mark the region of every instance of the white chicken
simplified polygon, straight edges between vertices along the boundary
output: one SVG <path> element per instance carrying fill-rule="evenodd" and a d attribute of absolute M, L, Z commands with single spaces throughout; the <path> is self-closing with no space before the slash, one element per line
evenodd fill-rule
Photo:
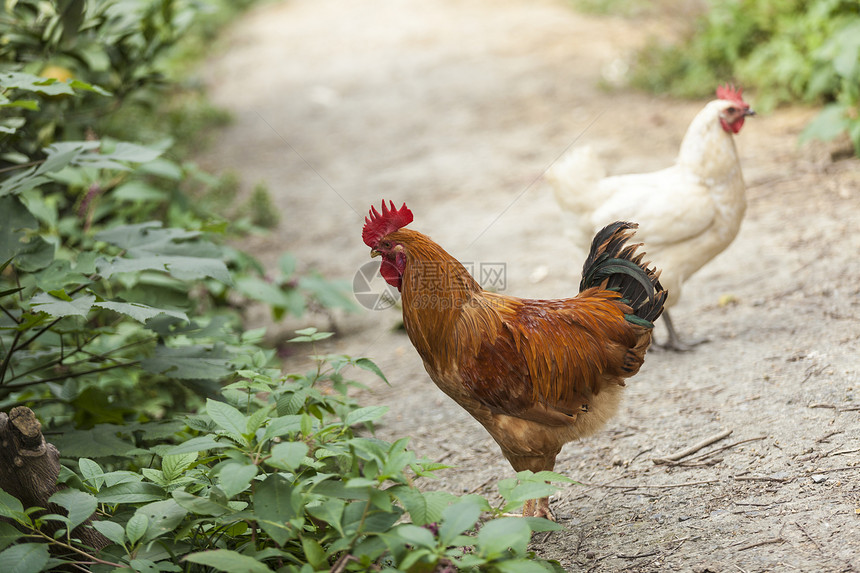
<path fill-rule="evenodd" d="M 558 204 L 571 216 L 569 233 L 583 249 L 587 249 L 596 230 L 613 221 L 626 220 L 638 223 L 637 238 L 644 242 L 649 259 L 662 270 L 660 281 L 668 291 L 667 308 L 679 301 L 683 282 L 727 247 L 737 235 L 746 209 L 745 185 L 733 137 L 743 126 L 745 117 L 756 114 L 742 98 L 742 90 L 726 85 L 716 89 L 717 99 L 707 104 L 694 118 L 683 139 L 675 165 L 659 171 L 607 177 L 604 167 L 589 147 L 575 148 L 551 168 L 545 176 L 553 187 Z M 687 343 L 682 342 L 675 331 L 668 312 L 663 312 L 663 319 L 667 326 L 669 338 L 663 346 L 675 350 L 686 350 L 704 340 Z"/>

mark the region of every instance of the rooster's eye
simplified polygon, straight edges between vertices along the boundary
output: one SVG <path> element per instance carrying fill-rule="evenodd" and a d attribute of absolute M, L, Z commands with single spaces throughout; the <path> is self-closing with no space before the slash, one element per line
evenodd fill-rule
<path fill-rule="evenodd" d="M 733 106 L 727 109 L 728 112 L 732 114 L 736 113 L 739 110 Z"/>

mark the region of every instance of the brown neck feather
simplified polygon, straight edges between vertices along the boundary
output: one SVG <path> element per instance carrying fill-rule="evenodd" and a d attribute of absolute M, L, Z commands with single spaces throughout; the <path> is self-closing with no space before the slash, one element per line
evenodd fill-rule
<path fill-rule="evenodd" d="M 401 290 L 404 325 L 411 340 L 423 358 L 435 363 L 446 352 L 441 352 L 451 341 L 454 326 L 463 309 L 482 289 L 463 265 L 441 247 L 423 234 L 405 228 L 389 235 L 390 239 L 404 245 L 407 261 L 403 274 Z M 435 364 L 438 368 L 444 365 Z"/>

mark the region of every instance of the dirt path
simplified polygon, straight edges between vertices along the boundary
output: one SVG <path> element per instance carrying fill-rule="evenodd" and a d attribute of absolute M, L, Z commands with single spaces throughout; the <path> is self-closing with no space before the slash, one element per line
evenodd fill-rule
<path fill-rule="evenodd" d="M 270 264 L 285 250 L 332 277 L 351 277 L 369 258 L 359 234 L 365 211 L 384 197 L 407 202 L 417 217 L 413 227 L 430 235 L 463 262 L 506 263 L 507 293 L 536 298 L 571 295 L 577 283 L 580 260 L 565 239 L 560 214 L 540 173 L 574 141 L 593 144 L 619 173 L 663 167 L 672 161 L 687 125 L 704 102 L 680 102 L 627 92 L 605 93 L 596 86 L 612 81 L 624 56 L 663 21 L 646 22 L 575 14 L 563 0 L 364 0 L 298 0 L 259 7 L 237 23 L 224 39 L 225 51 L 204 68 L 214 101 L 233 111 L 237 120 L 201 160 L 210 167 L 237 170 L 248 185 L 265 179 L 284 217 L 275 237 L 254 240 L 250 247 Z M 860 564 L 860 348 L 860 161 L 832 161 L 825 146 L 797 149 L 796 136 L 812 111 L 787 110 L 750 120 L 738 140 L 751 203 L 741 233 L 730 248 L 691 280 L 672 315 L 683 334 L 710 337 L 713 341 L 686 355 L 650 352 L 644 370 L 628 384 L 623 411 L 596 437 L 566 446 L 555 469 L 587 485 L 567 486 L 552 500 L 566 530 L 535 541 L 534 550 L 574 571 L 857 571 Z M 415 451 L 455 466 L 426 487 L 495 496 L 495 481 L 513 472 L 483 429 L 433 386 L 398 323 L 398 311 L 391 309 L 345 318 L 329 351 L 373 357 L 392 381 L 392 388 L 375 383 L 361 401 L 391 405 L 380 437 L 412 436 Z M 678 451 L 724 429 L 733 434 L 705 451 L 738 442 L 697 467 L 656 465 L 651 459 Z"/>

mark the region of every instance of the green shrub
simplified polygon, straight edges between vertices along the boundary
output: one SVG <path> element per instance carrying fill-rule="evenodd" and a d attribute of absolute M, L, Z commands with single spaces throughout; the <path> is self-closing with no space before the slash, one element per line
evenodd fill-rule
<path fill-rule="evenodd" d="M 283 280 L 274 284 L 266 280 L 259 264 L 251 256 L 219 245 L 229 227 L 193 203 L 175 185 L 195 172 L 163 158 L 164 147 L 105 141 L 61 141 L 46 148 L 43 159 L 7 172 L 0 186 L 0 227 L 2 234 L 0 289 L 0 346 L 5 350 L 0 370 L 0 405 L 51 403 L 52 418 L 89 427 L 102 421 L 162 415 L 169 405 L 184 411 L 197 393 L 210 393 L 228 372 L 226 366 L 241 346 L 241 322 L 236 299 L 228 297 L 234 286 L 245 298 L 267 303 L 278 318 L 288 312 L 301 317 L 309 306 L 351 309 L 355 306 L 344 283 L 294 275 L 295 263 L 285 264 Z M 19 74 L 18 90 L 33 77 Z M 113 396 L 113 405 L 103 403 L 105 395 Z M 141 405 L 132 412 L 127 411 L 128 404 Z M 176 384 L 175 379 L 187 380 L 190 384 Z"/>
<path fill-rule="evenodd" d="M 633 85 L 657 92 L 667 92 L 684 97 L 702 97 L 712 94 L 716 85 L 732 80 L 756 92 L 756 107 L 766 111 L 782 103 L 795 102 L 826 104 L 824 111 L 807 129 L 803 138 L 831 139 L 846 132 L 860 155 L 860 4 L 852 0 L 732 0 L 725 2 L 712 2 L 682 45 L 666 45 L 655 39 L 639 54 L 632 81 Z"/>
<path fill-rule="evenodd" d="M 554 492 L 544 479 L 570 481 L 556 474 L 526 472 L 499 484 L 507 503 L 493 509 L 483 497 L 420 491 L 411 484 L 416 477 L 430 477 L 443 466 L 418 457 L 407 448 L 408 437 L 391 444 L 363 434 L 388 410 L 383 406 L 361 407 L 345 393 L 355 383 L 344 376 L 348 367 L 364 369 L 384 378 L 377 366 L 369 359 L 332 355 L 316 357 L 317 367 L 307 374 L 282 376 L 277 370 L 262 368 L 249 356 L 215 400 L 209 398 L 199 414 L 185 416 L 179 424 L 149 425 L 144 438 L 134 432 L 140 427 L 112 426 L 112 443 L 99 452 L 105 463 L 84 456 L 64 470 L 60 479 L 71 487 L 51 497 L 68 512 L 35 518 L 33 511 L 0 490 L 0 514 L 17 522 L 18 530 L 0 523 L 4 543 L 19 542 L 0 554 L 0 559 L 20 553 L 32 564 L 28 571 L 39 571 L 65 563 L 91 564 L 91 571 L 202 571 L 204 565 L 218 570 L 306 572 L 379 570 L 416 572 L 437 570 L 546 572 L 562 570 L 555 564 L 535 559 L 526 548 L 532 532 L 559 529 L 556 524 L 537 518 L 504 518 L 483 523 L 482 514 L 493 516 L 520 506 L 525 499 Z M 75 543 L 76 526 L 95 528 L 112 543 L 96 555 Z M 65 450 L 91 449 L 90 433 L 75 432 L 63 438 Z M 306 328 L 293 341 L 316 342 L 331 335 Z M 50 561 L 47 543 L 60 550 L 74 548 L 78 553 Z M 60 522 L 62 528 L 53 539 L 41 531 L 49 521 Z M 177 445 L 169 446 L 148 436 L 172 433 Z M 98 519 L 89 525 L 80 525 L 96 510 Z"/>

